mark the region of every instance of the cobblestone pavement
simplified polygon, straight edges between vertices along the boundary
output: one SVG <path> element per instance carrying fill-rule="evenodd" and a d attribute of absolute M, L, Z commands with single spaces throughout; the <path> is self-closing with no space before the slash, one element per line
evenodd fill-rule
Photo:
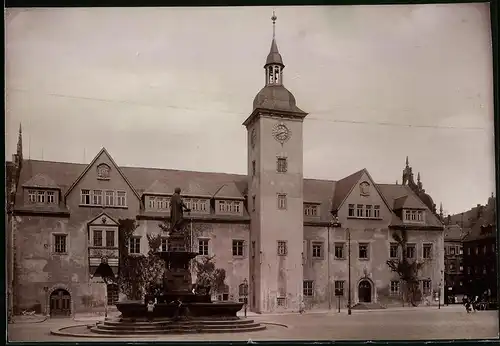
<path fill-rule="evenodd" d="M 333 312 L 325 313 L 307 313 L 303 315 L 292 314 L 251 316 L 255 321 L 287 324 L 288 328 L 271 325 L 265 331 L 249 333 L 219 334 L 171 335 L 134 339 L 148 341 L 154 340 L 187 341 L 225 340 L 229 341 L 288 340 L 396 340 L 449 339 L 477 339 L 498 338 L 498 311 L 484 311 L 468 314 L 463 309 L 435 308 L 413 309 L 366 311 L 356 311 L 349 317 L 344 310 L 340 313 Z M 24 324 L 9 324 L 8 329 L 8 337 L 10 341 L 112 341 L 133 340 L 127 339 L 74 338 L 50 335 L 50 330 L 83 323 L 67 319 L 50 319 L 42 323 Z"/>

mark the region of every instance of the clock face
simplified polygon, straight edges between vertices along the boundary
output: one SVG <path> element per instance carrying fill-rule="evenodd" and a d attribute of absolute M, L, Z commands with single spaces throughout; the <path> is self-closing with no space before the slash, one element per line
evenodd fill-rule
<path fill-rule="evenodd" d="M 285 124 L 281 123 L 274 126 L 273 131 L 273 135 L 275 139 L 279 142 L 283 144 L 285 142 L 290 138 L 291 134 L 291 132 Z"/>
<path fill-rule="evenodd" d="M 251 146 L 254 147 L 255 147 L 256 142 L 257 138 L 256 130 L 254 128 L 251 133 Z"/>

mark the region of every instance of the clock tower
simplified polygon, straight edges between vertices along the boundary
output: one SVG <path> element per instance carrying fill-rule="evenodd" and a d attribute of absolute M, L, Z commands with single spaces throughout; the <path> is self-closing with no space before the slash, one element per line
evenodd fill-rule
<path fill-rule="evenodd" d="M 273 12 L 273 36 L 270 50 L 264 66 L 265 74 L 265 85 L 256 96 L 253 103 L 253 111 L 243 124 L 248 130 L 248 208 L 251 216 L 250 237 L 250 253 L 249 306 L 252 311 L 260 312 L 281 311 L 298 311 L 302 297 L 303 283 L 303 142 L 303 121 L 307 114 L 296 106 L 295 97 L 283 86 L 283 71 L 285 66 L 278 49 L 275 37 L 275 23 L 277 18 Z"/>

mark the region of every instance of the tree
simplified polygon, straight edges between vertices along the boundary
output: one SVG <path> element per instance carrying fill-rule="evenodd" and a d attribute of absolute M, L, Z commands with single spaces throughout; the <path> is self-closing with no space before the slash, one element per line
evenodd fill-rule
<path fill-rule="evenodd" d="M 207 257 L 209 256 L 202 256 L 201 258 L 197 258 L 195 264 L 195 269 L 197 277 L 196 280 L 196 284 L 200 286 L 207 287 L 211 288 L 210 294 L 223 292 L 226 286 L 225 284 L 226 274 L 225 270 L 221 268 L 216 268 L 214 260 L 215 256 Z"/>
<path fill-rule="evenodd" d="M 419 273 L 425 262 L 422 262 L 408 259 L 406 250 L 408 242 L 408 237 L 407 230 L 402 230 L 399 232 L 395 232 L 391 235 L 398 245 L 398 249 L 401 248 L 401 258 L 388 260 L 387 263 L 391 271 L 397 273 L 403 285 L 403 303 L 406 299 L 412 306 L 417 306 L 417 303 L 420 299 L 421 293 L 419 287 Z"/>
<path fill-rule="evenodd" d="M 149 250 L 146 256 L 143 254 L 129 254 L 129 242 L 131 237 L 138 226 L 135 220 L 131 219 L 121 219 L 119 222 L 119 254 L 120 252 L 118 283 L 120 289 L 127 297 L 127 299 L 136 300 L 141 300 L 146 289 L 149 284 L 157 281 L 162 278 L 164 270 L 164 261 L 158 256 L 157 251 L 161 244 L 161 234 L 154 235 L 152 234 L 147 234 Z"/>

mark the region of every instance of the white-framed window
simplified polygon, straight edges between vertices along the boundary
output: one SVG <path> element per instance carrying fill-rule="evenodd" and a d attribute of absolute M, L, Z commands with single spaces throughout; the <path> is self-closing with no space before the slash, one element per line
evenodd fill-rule
<path fill-rule="evenodd" d="M 235 201 L 234 204 L 234 212 L 236 213 L 240 213 L 241 207 L 241 202 L 239 201 Z"/>
<path fill-rule="evenodd" d="M 234 257 L 243 257 L 244 255 L 244 241 L 242 240 L 233 240 L 232 243 L 232 253 Z"/>
<path fill-rule="evenodd" d="M 105 192 L 105 205 L 108 206 L 114 206 L 115 191 L 109 190 Z"/>
<path fill-rule="evenodd" d="M 117 191 L 117 206 L 125 206 L 127 205 L 126 198 L 126 192 L 124 191 Z"/>
<path fill-rule="evenodd" d="M 287 195 L 283 193 L 281 193 L 277 195 L 278 209 L 282 210 L 286 210 L 287 208 Z"/>
<path fill-rule="evenodd" d="M 67 235 L 65 234 L 54 234 L 54 252 L 60 254 L 68 253 L 67 252 Z"/>
<path fill-rule="evenodd" d="M 351 217 L 355 217 L 355 205 L 353 204 L 349 204 L 348 207 L 348 216 Z"/>
<path fill-rule="evenodd" d="M 369 259 L 369 244 L 367 243 L 360 243 L 358 246 L 358 251 L 359 259 L 363 259 L 365 260 Z"/>
<path fill-rule="evenodd" d="M 313 204 L 305 204 L 304 207 L 304 215 L 307 216 L 315 217 L 318 216 L 318 206 Z"/>
<path fill-rule="evenodd" d="M 277 172 L 280 173 L 286 173 L 287 171 L 287 158 L 283 157 L 278 157 L 277 160 Z"/>
<path fill-rule="evenodd" d="M 90 194 L 90 190 L 86 189 L 82 189 L 81 192 L 81 204 L 84 205 L 90 205 L 91 203 Z"/>
<path fill-rule="evenodd" d="M 390 282 L 390 294 L 393 295 L 399 295 L 400 291 L 400 281 L 399 281 L 394 280 Z"/>
<path fill-rule="evenodd" d="M 423 280 L 422 283 L 422 290 L 423 294 L 428 295 L 431 293 L 431 280 Z"/>
<path fill-rule="evenodd" d="M 417 221 L 422 222 L 423 220 L 423 211 L 419 210 L 418 212 L 417 210 Z"/>
<path fill-rule="evenodd" d="M 277 241 L 277 254 L 280 256 L 286 256 L 287 254 L 287 242 L 282 240 L 278 240 L 280 241 Z"/>
<path fill-rule="evenodd" d="M 399 245 L 396 243 L 391 243 L 390 246 L 390 251 L 389 256 L 392 260 L 393 259 L 399 258 Z"/>
<path fill-rule="evenodd" d="M 334 256 L 335 254 L 335 259 L 345 259 L 345 255 L 344 251 L 345 245 L 344 243 L 335 243 L 335 249 Z"/>
<path fill-rule="evenodd" d="M 373 212 L 374 216 L 374 218 L 380 218 L 380 205 L 375 205 L 374 208 Z"/>
<path fill-rule="evenodd" d="M 95 205 L 99 206 L 102 205 L 102 190 L 93 190 L 92 193 L 92 204 Z"/>
<path fill-rule="evenodd" d="M 362 217 L 364 216 L 364 212 L 363 214 L 364 209 L 362 204 L 357 204 L 356 209 L 356 216 L 361 218 Z"/>
<path fill-rule="evenodd" d="M 37 202 L 36 191 L 37 190 L 29 190 L 28 193 L 28 199 L 30 203 L 35 203 Z"/>
<path fill-rule="evenodd" d="M 140 244 L 141 238 L 138 236 L 133 236 L 129 238 L 129 254 L 139 254 L 141 253 Z"/>
<path fill-rule="evenodd" d="M 115 247 L 116 243 L 115 242 L 115 233 L 117 233 L 113 230 L 106 230 L 106 247 Z"/>
<path fill-rule="evenodd" d="M 51 204 L 55 203 L 55 192 L 53 191 L 47 191 L 47 203 Z"/>
<path fill-rule="evenodd" d="M 37 203 L 45 203 L 45 191 L 37 191 Z"/>
<path fill-rule="evenodd" d="M 281 307 L 285 307 L 286 305 L 286 298 L 284 297 L 277 297 L 277 306 Z"/>
<path fill-rule="evenodd" d="M 219 201 L 219 211 L 221 212 L 225 212 L 226 210 L 226 205 L 225 201 Z"/>
<path fill-rule="evenodd" d="M 93 233 L 93 246 L 96 247 L 102 247 L 103 245 L 103 234 L 102 230 L 94 230 Z"/>
<path fill-rule="evenodd" d="M 149 207 L 150 209 L 154 209 L 155 207 L 156 198 L 151 196 L 149 198 Z"/>
<path fill-rule="evenodd" d="M 372 205 L 366 205 L 365 208 L 365 217 L 370 218 L 372 217 Z"/>
<path fill-rule="evenodd" d="M 405 221 L 410 221 L 411 219 L 411 212 L 410 210 L 406 210 L 405 209 L 404 214 L 405 218 L 404 216 Z"/>
<path fill-rule="evenodd" d="M 423 244 L 423 258 L 426 259 L 431 259 L 432 257 L 432 244 Z"/>
<path fill-rule="evenodd" d="M 345 281 L 343 280 L 335 280 L 334 284 L 334 288 L 337 296 L 338 293 L 340 296 L 344 296 L 344 291 Z"/>
<path fill-rule="evenodd" d="M 312 258 L 315 259 L 323 259 L 324 253 L 323 248 L 324 246 L 323 242 L 313 242 L 312 245 Z"/>
<path fill-rule="evenodd" d="M 314 281 L 312 280 L 304 280 L 303 283 L 303 295 L 308 297 L 312 297 L 314 294 Z"/>
<path fill-rule="evenodd" d="M 161 244 L 160 248 L 162 252 L 166 252 L 168 249 L 168 239 L 166 238 L 161 238 Z"/>
<path fill-rule="evenodd" d="M 203 255 L 208 256 L 209 254 L 209 239 L 199 239 L 198 242 L 198 251 L 199 255 Z"/>

